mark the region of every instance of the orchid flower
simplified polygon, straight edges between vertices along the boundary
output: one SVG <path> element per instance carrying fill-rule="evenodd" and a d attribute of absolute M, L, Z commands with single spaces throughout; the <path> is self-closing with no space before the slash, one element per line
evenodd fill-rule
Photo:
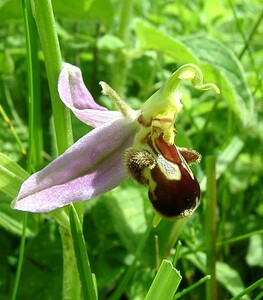
<path fill-rule="evenodd" d="M 200 161 L 200 155 L 196 151 L 178 147 L 173 143 L 176 136 L 175 123 L 177 115 L 182 110 L 182 105 L 180 101 L 182 94 L 179 90 L 180 81 L 185 80 L 190 81 L 195 88 L 203 90 L 212 89 L 219 94 L 217 86 L 211 83 L 203 84 L 202 72 L 197 66 L 190 64 L 182 66 L 170 77 L 162 87 L 145 102 L 139 110 L 132 110 L 105 82 L 100 82 L 103 93 L 109 96 L 114 102 L 119 111 L 110 111 L 95 102 L 84 84 L 80 69 L 65 62 L 59 77 L 58 86 L 59 95 L 64 104 L 83 122 L 95 128 L 79 140 L 60 156 L 40 171 L 29 177 L 22 185 L 18 197 L 11 203 L 14 209 L 33 212 L 48 212 L 77 201 L 83 201 L 102 194 L 114 188 L 130 176 L 139 183 L 147 187 L 149 198 L 155 211 L 160 215 L 169 218 L 179 218 L 191 215 L 199 203 L 200 195 L 200 188 L 196 178 L 189 167 L 193 163 Z"/>

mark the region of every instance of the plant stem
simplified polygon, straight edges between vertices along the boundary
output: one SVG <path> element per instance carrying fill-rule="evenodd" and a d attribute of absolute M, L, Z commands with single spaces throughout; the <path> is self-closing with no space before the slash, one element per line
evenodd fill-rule
<path fill-rule="evenodd" d="M 22 143 L 13 126 L 11 121 L 3 108 L 1 104 L 0 105 L 0 116 L 1 114 L 8 127 L 15 140 L 19 147 L 21 154 L 25 157 L 27 157 L 27 152 L 25 148 L 23 147 Z"/>
<path fill-rule="evenodd" d="M 176 267 L 176 263 L 177 264 L 180 252 L 180 251 L 182 244 L 180 240 L 178 240 L 175 253 L 173 261 L 173 266 Z"/>
<path fill-rule="evenodd" d="M 120 283 L 117 288 L 114 292 L 110 297 L 109 300 L 117 300 L 121 298 L 121 296 L 126 289 L 129 282 L 131 278 L 135 271 L 137 263 L 137 259 L 140 257 L 152 229 L 152 219 L 148 224 L 146 231 L 142 237 L 139 243 L 135 253 L 133 262 L 132 263 L 129 267 L 127 271 L 123 277 Z"/>
<path fill-rule="evenodd" d="M 207 274 L 211 275 L 211 280 L 207 281 L 206 286 L 206 300 L 216 300 L 217 298 L 216 270 L 216 170 L 215 165 L 216 161 L 214 156 L 208 156 L 206 159 L 206 172 L 207 182 L 206 205 L 206 237 L 207 259 Z"/>
<path fill-rule="evenodd" d="M 59 98 L 57 87 L 58 77 L 61 70 L 62 61 L 58 39 L 55 29 L 55 22 L 51 2 L 50 0 L 32 0 L 32 4 L 33 14 L 35 18 L 41 43 L 44 56 L 51 98 L 54 121 L 56 141 L 59 154 L 63 153 L 73 142 L 70 115 L 69 111 Z"/>
<path fill-rule="evenodd" d="M 52 105 L 54 123 L 57 149 L 59 154 L 63 153 L 73 142 L 73 137 L 72 132 L 70 115 L 69 111 L 59 98 L 57 87 L 58 78 L 61 70 L 62 62 L 61 54 L 58 39 L 55 28 L 55 21 L 53 13 L 52 5 L 50 0 L 32 0 L 32 6 L 33 14 L 35 18 L 44 56 L 48 80 Z M 63 299 L 72 299 L 76 300 L 80 299 L 80 283 L 72 239 L 69 228 L 60 225 L 60 231 L 63 247 Z M 82 220 L 82 203 L 78 207 L 79 219 Z"/>
<path fill-rule="evenodd" d="M 40 102 L 39 93 L 39 79 L 35 82 L 34 78 L 39 78 L 39 73 L 37 53 L 37 47 L 33 41 L 36 37 L 36 29 L 32 14 L 29 0 L 22 0 L 22 6 L 26 37 L 27 55 L 28 84 L 29 90 L 29 95 L 28 99 L 29 103 L 29 114 L 30 118 L 29 123 L 30 136 L 29 147 L 29 154 L 27 164 L 27 168 L 29 172 L 32 171 L 34 165 L 41 163 L 42 143 L 42 133 L 41 128 L 39 102 Z M 20 248 L 18 264 L 16 273 L 15 282 L 11 299 L 14 300 L 16 299 L 20 279 L 24 256 L 25 249 L 26 233 L 28 213 L 24 213 L 23 225 Z M 19 143 L 23 154 L 24 154 L 23 148 L 21 143 Z M 12 130 L 12 125 L 10 125 L 10 130 Z M 18 142 L 20 140 L 17 138 Z"/>
<path fill-rule="evenodd" d="M 61 226 L 59 228 L 62 242 L 63 258 L 63 300 L 76 300 L 80 299 L 81 288 L 79 276 L 77 268 L 73 242 L 70 231 L 71 230 Z"/>
<path fill-rule="evenodd" d="M 116 59 L 113 70 L 112 75 L 112 86 L 122 98 L 125 90 L 127 75 L 127 58 L 125 53 L 121 52 L 116 55 Z M 127 51 L 128 47 L 128 43 L 130 36 L 131 20 L 132 20 L 134 0 L 122 0 L 122 5 L 119 30 L 118 36 L 124 43 L 125 47 L 124 51 Z"/>
<path fill-rule="evenodd" d="M 25 27 L 27 46 L 27 64 L 28 84 L 29 96 L 28 94 L 29 112 L 29 135 L 28 172 L 30 173 L 35 171 L 35 169 L 42 165 L 43 159 L 42 160 L 43 142 L 41 120 L 40 88 L 38 50 L 38 42 L 37 30 L 34 18 L 33 17 L 30 2 L 30 0 L 22 0 L 23 4 L 24 12 Z"/>
<path fill-rule="evenodd" d="M 183 296 L 199 286 L 204 283 L 210 280 L 210 275 L 206 275 L 206 276 L 196 282 L 189 287 L 184 289 L 176 294 L 174 298 L 172 299 L 174 300 L 179 299 Z"/>
<path fill-rule="evenodd" d="M 77 262 L 80 280 L 82 283 L 83 300 L 97 300 L 97 294 L 96 287 L 93 281 L 93 275 L 91 271 L 88 255 L 82 230 L 82 226 L 78 217 L 75 207 L 72 204 L 69 209 L 69 214 L 71 229 L 71 234 Z"/>
<path fill-rule="evenodd" d="M 253 37 L 257 31 L 263 19 L 263 9 L 262 11 L 256 22 L 253 27 L 247 39 L 243 40 L 245 41 L 245 44 L 243 48 L 238 56 L 239 59 L 241 60 L 244 54 L 247 50 L 249 46 L 249 43 L 252 41 Z M 245 38 L 245 36 L 241 36 L 244 38 Z"/>
<path fill-rule="evenodd" d="M 243 298 L 241 297 L 247 294 L 252 291 L 258 287 L 263 284 L 263 278 L 260 279 L 248 287 L 243 291 L 237 295 L 230 299 L 233 300 L 237 300 Z"/>
<path fill-rule="evenodd" d="M 22 234 L 20 246 L 18 263 L 16 273 L 15 281 L 13 291 L 12 293 L 11 300 L 15 300 L 17 295 L 18 288 L 20 280 L 21 272 L 23 263 L 25 248 L 26 235 L 27 221 L 28 213 L 24 213 Z"/>

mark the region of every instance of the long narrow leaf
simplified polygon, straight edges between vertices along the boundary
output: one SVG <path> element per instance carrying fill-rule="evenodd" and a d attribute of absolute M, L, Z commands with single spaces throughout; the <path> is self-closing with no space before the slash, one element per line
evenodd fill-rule
<path fill-rule="evenodd" d="M 0 191 L 1 191 L 8 195 L 12 198 L 16 196 L 22 183 L 29 175 L 29 174 L 16 163 L 3 154 L 1 152 L 0 154 Z"/>
<path fill-rule="evenodd" d="M 154 280 L 146 296 L 145 300 L 157 300 L 164 299 L 168 300 L 173 299 L 173 297 L 180 283 L 182 278 L 179 271 L 175 269 L 171 262 L 167 260 L 163 260 Z"/>
<path fill-rule="evenodd" d="M 73 205 L 71 205 L 69 211 L 70 223 L 73 242 L 78 269 L 80 278 L 82 285 L 83 296 L 85 300 L 97 300 L 97 295 L 96 290 L 94 285 L 88 256 L 84 238 L 82 231 L 81 225 L 77 214 L 75 209 Z"/>

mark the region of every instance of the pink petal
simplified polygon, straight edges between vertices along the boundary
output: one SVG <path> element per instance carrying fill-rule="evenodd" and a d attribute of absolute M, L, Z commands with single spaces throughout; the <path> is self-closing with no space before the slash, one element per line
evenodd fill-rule
<path fill-rule="evenodd" d="M 101 125 L 116 118 L 121 116 L 121 113 L 117 111 L 109 111 L 104 107 L 97 104 L 86 87 L 83 81 L 81 70 L 75 66 L 67 63 L 63 63 L 62 70 L 59 77 L 58 86 L 58 91 L 61 99 L 66 106 L 83 122 L 91 126 L 96 127 Z"/>
<path fill-rule="evenodd" d="M 121 155 L 124 150 L 132 145 L 136 129 L 136 123 L 127 123 L 123 118 L 119 118 L 101 126 L 93 130 L 78 141 L 64 153 L 42 170 L 29 177 L 22 185 L 19 194 L 12 204 L 15 209 L 34 212 L 47 212 L 66 205 L 73 202 L 86 200 L 106 192 L 115 187 L 124 180 L 127 176 L 122 164 Z"/>

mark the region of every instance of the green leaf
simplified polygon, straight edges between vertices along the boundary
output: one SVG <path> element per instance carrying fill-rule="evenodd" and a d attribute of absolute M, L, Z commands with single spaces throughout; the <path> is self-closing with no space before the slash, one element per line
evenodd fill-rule
<path fill-rule="evenodd" d="M 56 17 L 57 16 L 74 20 L 81 20 L 88 21 L 92 23 L 103 23 L 106 27 L 110 27 L 113 23 L 114 11 L 110 0 L 102 0 L 98 1 L 94 0 L 57 0 L 52 2 L 52 3 Z"/>
<path fill-rule="evenodd" d="M 93 277 L 91 272 L 90 265 L 84 238 L 80 222 L 74 206 L 71 203 L 70 207 L 69 212 L 71 231 L 73 242 L 76 259 L 79 273 L 82 284 L 83 298 L 86 300 L 97 300 L 97 295 L 95 287 L 93 281 Z"/>
<path fill-rule="evenodd" d="M 176 294 L 174 298 L 172 299 L 174 300 L 179 299 L 186 294 L 190 292 L 194 293 L 193 292 L 193 288 L 194 289 L 205 283 L 207 281 L 211 279 L 211 276 L 209 275 L 207 275 L 205 276 L 201 279 L 194 283 L 190 286 L 177 293 Z"/>
<path fill-rule="evenodd" d="M 27 179 L 29 175 L 29 174 L 16 163 L 8 158 L 8 157 L 1 153 L 0 154 L 0 191 L 3 192 L 8 195 L 12 198 L 14 198 L 17 194 L 23 181 Z"/>
<path fill-rule="evenodd" d="M 98 39 L 98 41 L 97 45 L 99 49 L 114 51 L 118 50 L 124 47 L 124 45 L 123 41 L 113 35 L 109 34 L 107 34 Z"/>
<path fill-rule="evenodd" d="M 246 257 L 246 261 L 249 266 L 256 266 L 263 267 L 263 259 L 262 261 L 263 253 L 263 237 L 262 233 L 261 235 L 257 234 L 259 235 L 254 235 L 250 237 L 249 245 L 248 250 Z"/>
<path fill-rule="evenodd" d="M 231 300 L 235 300 L 244 299 L 243 296 L 249 293 L 255 289 L 260 287 L 263 283 L 263 278 L 262 278 L 258 280 L 248 287 L 243 291 L 237 295 L 232 298 L 231 299 Z M 255 300 L 258 299 L 258 300 L 263 298 L 260 297 L 262 296 L 262 292 L 255 298 L 254 298 Z"/>
<path fill-rule="evenodd" d="M 230 293 L 233 296 L 238 294 L 244 290 L 244 285 L 240 276 L 238 272 L 232 268 L 227 264 L 219 261 L 217 261 L 216 266 L 216 277 L 217 281 L 221 283 Z M 199 269 L 204 273 L 205 273 L 206 267 L 206 254 L 202 252 L 195 252 L 197 253 L 185 255 L 187 256 L 184 256 L 189 260 Z M 246 297 L 245 295 L 244 300 L 249 299 L 250 299 L 247 295 Z"/>
<path fill-rule="evenodd" d="M 179 39 L 175 39 L 153 27 L 148 25 L 144 22 L 138 21 L 136 25 L 137 27 L 137 33 L 143 49 L 153 49 L 173 57 L 179 64 L 192 63 L 196 64 L 203 70 L 205 81 L 217 84 L 221 91 L 223 97 L 227 102 L 229 106 L 239 117 L 244 125 L 248 125 L 252 120 L 253 115 L 254 101 L 250 90 L 245 79 L 245 75 L 242 66 L 234 54 L 220 42 L 206 35 L 199 35 L 201 34 L 187 36 Z"/>
<path fill-rule="evenodd" d="M 220 177 L 229 167 L 229 166 L 235 159 L 241 151 L 244 145 L 244 143 L 239 137 L 235 136 L 234 136 L 229 143 L 222 153 L 219 156 L 217 160 L 216 167 L 216 179 L 220 178 Z M 200 184 L 201 190 L 205 190 L 206 188 L 206 177 L 204 177 Z"/>
<path fill-rule="evenodd" d="M 18 4 L 16 0 L 1 0 L 0 3 L 0 24 L 4 24 L 3 23 L 13 20 L 12 21 L 16 20 L 20 21 L 22 18 L 22 6 Z"/>
<path fill-rule="evenodd" d="M 105 199 L 108 207 L 108 210 L 111 215 L 113 219 L 116 230 L 125 246 L 129 251 L 133 253 L 137 247 L 137 244 L 141 235 L 145 233 L 147 226 L 144 210 L 144 204 L 142 195 L 141 190 L 135 183 L 130 180 L 123 184 L 107 194 L 105 198 L 110 196 L 110 199 Z"/>
<path fill-rule="evenodd" d="M 55 0 L 57 1 L 52 1 L 52 5 L 55 13 L 55 15 L 62 17 L 73 19 L 86 19 L 87 17 L 87 13 L 94 0 L 73 0 L 75 1 L 67 0 Z"/>
<path fill-rule="evenodd" d="M 181 39 L 187 48 L 191 49 L 200 63 L 200 67 L 204 73 L 206 81 L 210 81 L 218 84 L 223 97 L 231 108 L 239 117 L 245 126 L 251 123 L 254 111 L 254 100 L 251 92 L 245 78 L 245 72 L 240 62 L 231 50 L 226 47 L 220 42 L 206 35 L 192 35 Z"/>
<path fill-rule="evenodd" d="M 0 195 L 0 226 L 13 233 L 19 235 L 22 233 L 23 221 L 23 213 L 11 209 L 10 206 L 9 197 L 14 198 L 18 193 L 22 182 L 28 178 L 29 174 L 16 163 L 10 159 L 4 154 L 0 153 L 0 191 L 4 194 Z M 28 218 L 28 225 L 26 231 L 26 235 L 29 237 L 35 235 L 38 229 L 38 217 L 32 213 Z"/>
<path fill-rule="evenodd" d="M 173 299 L 173 297 L 180 283 L 182 278 L 179 271 L 175 268 L 174 267 L 171 262 L 167 260 L 163 260 L 159 269 L 149 290 L 146 296 L 145 300 L 152 300 L 167 299 L 165 300 Z"/>
<path fill-rule="evenodd" d="M 89 20 L 94 23 L 95 21 L 96 23 L 98 22 L 103 24 L 107 27 L 111 27 L 113 23 L 114 19 L 114 8 L 111 0 L 104 0 L 96 1 L 97 0 L 93 1 L 89 11 L 88 16 Z"/>
<path fill-rule="evenodd" d="M 22 234 L 23 226 L 23 220 L 24 212 L 17 211 L 10 208 L 10 204 L 11 203 L 2 201 L 4 197 L 1 197 L 0 208 L 0 226 L 9 232 L 16 235 L 20 235 Z M 28 217 L 28 221 L 26 231 L 26 236 L 29 237 L 35 236 L 38 230 L 38 216 L 31 213 Z"/>
<path fill-rule="evenodd" d="M 17 299 L 40 299 L 62 299 L 61 291 L 62 283 L 62 269 L 63 271 L 62 263 L 63 259 L 61 246 L 61 242 L 58 231 L 58 226 L 51 222 L 45 222 L 37 236 L 27 241 L 25 250 L 25 254 L 23 262 L 22 274 L 19 285 Z M 29 218 L 32 214 L 28 214 Z M 12 297 L 6 297 L 10 299 Z"/>

